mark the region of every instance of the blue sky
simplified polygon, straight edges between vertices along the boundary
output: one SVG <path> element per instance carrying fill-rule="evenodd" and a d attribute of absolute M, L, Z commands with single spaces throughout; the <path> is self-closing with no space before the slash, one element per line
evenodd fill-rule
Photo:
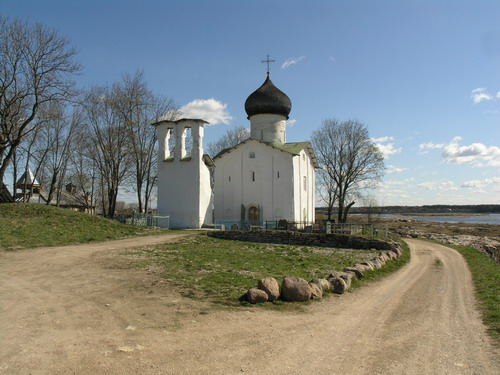
<path fill-rule="evenodd" d="M 266 68 L 261 62 L 269 53 L 276 61 L 271 67 L 271 77 L 274 83 L 291 98 L 293 105 L 286 137 L 289 142 L 306 140 L 325 118 L 357 119 L 367 124 L 370 134 L 386 155 L 387 174 L 377 193 L 380 205 L 465 204 L 500 203 L 500 1 L 406 1 L 402 0 L 356 1 L 233 1 L 73 0 L 0 0 L 0 14 L 43 23 L 59 30 L 79 50 L 78 59 L 85 68 L 78 81 L 82 87 L 118 81 L 123 73 L 143 70 L 150 88 L 157 93 L 173 98 L 186 114 L 205 118 L 213 124 L 206 129 L 205 143 L 215 140 L 232 126 L 249 125 L 244 109 L 244 100 L 265 80 Z"/>

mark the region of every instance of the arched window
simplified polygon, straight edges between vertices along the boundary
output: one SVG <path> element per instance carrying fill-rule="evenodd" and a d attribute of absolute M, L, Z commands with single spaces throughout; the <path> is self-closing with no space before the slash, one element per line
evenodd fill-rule
<path fill-rule="evenodd" d="M 255 152 L 250 152 L 249 154 L 249 158 L 255 158 Z"/>

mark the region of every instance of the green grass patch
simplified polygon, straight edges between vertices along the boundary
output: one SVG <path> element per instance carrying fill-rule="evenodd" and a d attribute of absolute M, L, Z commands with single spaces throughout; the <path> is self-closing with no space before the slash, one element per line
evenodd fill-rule
<path fill-rule="evenodd" d="M 332 270 L 341 270 L 345 267 L 371 259 L 380 252 L 379 251 L 338 249 L 285 245 L 279 245 L 223 240 L 205 236 L 196 236 L 177 243 L 131 250 L 123 253 L 130 261 L 129 266 L 150 269 L 159 272 L 162 277 L 176 284 L 180 292 L 185 296 L 204 299 L 208 298 L 215 303 L 230 306 L 239 306 L 238 298 L 250 288 L 256 286 L 259 279 L 270 276 L 275 278 L 280 282 L 285 276 L 297 276 L 309 280 L 316 277 L 325 278 Z M 298 304 L 284 304 L 278 301 L 274 304 L 264 304 L 268 307 L 277 308 Z"/>
<path fill-rule="evenodd" d="M 486 255 L 470 247 L 446 244 L 441 242 L 425 239 L 428 241 L 436 243 L 455 249 L 464 257 L 467 262 L 472 275 L 475 288 L 476 295 L 482 315 L 483 321 L 487 327 L 488 333 L 493 339 L 498 347 L 500 344 L 500 265 Z"/>
<path fill-rule="evenodd" d="M 122 224 L 113 220 L 60 208 L 32 203 L 0 204 L 0 249 L 9 250 L 47 246 L 67 245 L 109 240 L 150 233 L 160 233 L 165 230 L 153 229 Z"/>

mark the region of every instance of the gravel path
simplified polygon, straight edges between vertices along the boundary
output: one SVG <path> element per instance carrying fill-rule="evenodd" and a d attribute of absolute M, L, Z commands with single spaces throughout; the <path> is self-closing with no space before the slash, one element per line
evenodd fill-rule
<path fill-rule="evenodd" d="M 207 304 L 180 297 L 169 283 L 146 271 L 110 268 L 111 254 L 116 250 L 177 240 L 184 235 L 164 235 L 138 238 L 95 244 L 0 253 L 0 374 L 316 374 L 500 374 L 499 354 L 491 345 L 477 311 L 470 273 L 462 256 L 450 248 L 416 240 L 408 240 L 412 253 L 412 260 L 406 267 L 381 281 L 342 296 L 333 296 L 307 307 L 306 313 L 269 311 L 257 308 L 234 311 L 220 311 Z"/>

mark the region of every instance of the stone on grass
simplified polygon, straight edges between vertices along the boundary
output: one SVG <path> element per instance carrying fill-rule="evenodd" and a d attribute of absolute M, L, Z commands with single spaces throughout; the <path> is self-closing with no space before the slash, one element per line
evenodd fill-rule
<path fill-rule="evenodd" d="M 267 302 L 268 300 L 268 296 L 266 292 L 262 290 L 256 288 L 252 288 L 247 291 L 246 296 L 247 301 L 253 304 Z"/>
<path fill-rule="evenodd" d="M 368 261 L 360 263 L 365 266 L 371 271 L 375 269 L 375 267 L 371 261 Z"/>
<path fill-rule="evenodd" d="M 346 272 L 350 272 L 355 274 L 358 279 L 360 279 L 364 277 L 364 276 L 363 272 L 358 269 L 359 268 L 353 267 L 348 267 L 344 268 L 345 273 Z"/>
<path fill-rule="evenodd" d="M 311 288 L 306 280 L 301 278 L 292 276 L 293 277 L 284 277 L 281 288 L 281 298 L 287 301 L 308 301 L 311 297 L 312 292 Z"/>
<path fill-rule="evenodd" d="M 378 256 L 383 262 L 384 260 L 384 263 L 390 260 L 390 259 L 387 255 L 386 253 L 380 252 Z"/>
<path fill-rule="evenodd" d="M 377 270 L 378 269 L 379 269 L 383 267 L 383 265 L 382 261 L 378 258 L 373 258 L 371 261 L 371 262 Z"/>
<path fill-rule="evenodd" d="M 310 282 L 308 283 L 311 289 L 311 298 L 314 299 L 321 299 L 322 297 L 322 291 L 318 285 L 312 282 Z"/>
<path fill-rule="evenodd" d="M 323 292 L 331 290 L 331 284 L 325 279 L 315 278 L 310 281 L 310 283 L 316 284 L 320 289 Z"/>
<path fill-rule="evenodd" d="M 395 252 L 391 251 L 387 251 L 386 254 L 391 260 L 396 260 L 397 258 L 397 254 Z"/>
<path fill-rule="evenodd" d="M 345 282 L 347 286 L 347 290 L 348 289 L 351 287 L 352 279 L 354 276 L 354 274 L 350 272 L 341 272 L 340 274 L 339 272 L 339 277 L 343 279 Z"/>
<path fill-rule="evenodd" d="M 333 292 L 337 294 L 342 294 L 348 289 L 346 281 L 342 278 L 340 277 L 336 277 L 338 278 L 332 278 L 330 282 L 332 283 L 333 288 Z"/>
<path fill-rule="evenodd" d="M 279 298 L 280 294 L 279 293 L 279 287 L 278 283 L 276 279 L 272 277 L 268 277 L 266 278 L 260 279 L 258 282 L 258 289 L 263 290 L 268 296 L 268 301 L 273 301 Z"/>

